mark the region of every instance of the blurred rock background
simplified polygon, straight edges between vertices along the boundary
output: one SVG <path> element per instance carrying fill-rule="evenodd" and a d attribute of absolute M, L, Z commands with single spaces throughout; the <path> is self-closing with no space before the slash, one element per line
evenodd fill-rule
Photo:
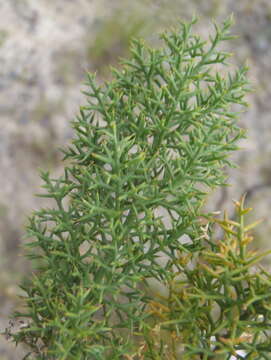
<path fill-rule="evenodd" d="M 38 169 L 49 169 L 55 176 L 62 172 L 61 154 L 57 149 L 66 144 L 73 135 L 69 123 L 85 100 L 81 92 L 84 88 L 85 71 L 97 72 L 98 79 L 102 81 L 110 76 L 109 65 L 117 65 L 118 57 L 127 55 L 130 37 L 142 37 L 152 43 L 158 43 L 157 33 L 166 27 L 176 24 L 178 20 L 190 20 L 193 14 L 197 14 L 201 19 L 194 29 L 205 38 L 212 29 L 211 20 L 215 19 L 219 23 L 233 12 L 236 21 L 233 31 L 240 37 L 228 44 L 228 50 L 234 53 L 233 62 L 240 66 L 247 59 L 251 69 L 249 75 L 255 91 L 247 97 L 251 107 L 241 117 L 241 125 L 248 130 L 248 138 L 239 145 L 243 148 L 234 157 L 240 168 L 229 171 L 229 181 L 232 185 L 210 197 L 208 209 L 215 210 L 227 209 L 232 212 L 231 200 L 239 198 L 246 190 L 248 204 L 254 206 L 254 218 L 264 217 L 265 221 L 257 230 L 257 247 L 268 247 L 271 222 L 269 211 L 271 204 L 271 100 L 271 0 L 139 0 L 135 1 L 123 0 L 0 0 L 0 280 L 0 329 L 3 330 L 8 323 L 8 315 L 18 304 L 18 281 L 31 269 L 22 256 L 21 245 L 24 241 L 24 228 L 31 211 L 47 204 L 33 195 L 41 190 Z M 0 360 L 21 360 L 25 351 L 8 344 L 4 337 L 0 337 Z"/>

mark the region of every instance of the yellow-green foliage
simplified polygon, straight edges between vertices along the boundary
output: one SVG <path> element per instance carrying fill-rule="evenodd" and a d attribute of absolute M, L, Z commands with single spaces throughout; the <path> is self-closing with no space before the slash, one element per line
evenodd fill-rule
<path fill-rule="evenodd" d="M 159 295 L 149 302 L 148 311 L 153 315 L 153 323 L 149 333 L 153 340 L 148 343 L 142 342 L 137 355 L 151 348 L 156 355 L 155 359 L 167 359 L 171 360 L 180 359 L 228 359 L 229 355 L 238 356 L 238 352 L 242 351 L 247 354 L 246 359 L 266 359 L 262 355 L 263 350 L 268 354 L 270 350 L 270 334 L 262 330 L 271 321 L 270 306 L 271 294 L 270 290 L 271 282 L 271 274 L 262 268 L 258 263 L 262 258 L 271 253 L 271 250 L 261 253 L 248 249 L 248 245 L 254 240 L 251 231 L 260 221 L 250 224 L 245 224 L 246 214 L 252 209 L 244 207 L 244 197 L 235 202 L 237 221 L 232 221 L 225 215 L 223 220 L 209 218 L 209 222 L 202 226 L 202 234 L 201 238 L 204 245 L 203 249 L 193 254 L 180 252 L 178 257 L 171 262 L 171 269 L 178 268 L 168 286 L 169 297 Z M 224 235 L 220 240 L 212 238 L 212 228 L 215 222 L 224 230 Z M 161 345 L 164 341 L 165 353 L 161 354 Z M 180 357 L 185 347 L 185 353 Z"/>

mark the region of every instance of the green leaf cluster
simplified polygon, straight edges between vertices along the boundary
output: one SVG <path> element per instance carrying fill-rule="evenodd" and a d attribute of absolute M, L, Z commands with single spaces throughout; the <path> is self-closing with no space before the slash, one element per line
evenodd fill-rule
<path fill-rule="evenodd" d="M 270 280 L 243 278 L 252 262 L 245 262 L 242 254 L 234 254 L 234 260 L 222 261 L 216 253 L 223 246 L 202 239 L 202 228 L 198 221 L 202 206 L 210 189 L 225 184 L 224 167 L 232 165 L 228 158 L 230 153 L 237 148 L 236 142 L 245 135 L 236 123 L 238 112 L 233 110 L 232 105 L 246 105 L 243 99 L 248 90 L 245 66 L 232 73 L 223 71 L 229 54 L 218 49 L 218 44 L 232 38 L 229 32 L 232 20 L 228 18 L 221 27 L 217 26 L 207 42 L 192 33 L 193 22 L 186 24 L 179 24 L 178 28 L 161 36 L 165 46 L 160 49 L 153 49 L 137 39 L 132 42 L 130 60 L 122 60 L 122 71 L 112 69 L 113 80 L 98 86 L 93 75 L 89 74 L 85 94 L 88 101 L 72 124 L 75 131 L 74 143 L 64 150 L 66 165 L 62 176 L 53 180 L 46 171 L 41 174 L 46 192 L 40 196 L 53 199 L 55 206 L 34 212 L 27 230 L 33 241 L 27 244 L 30 258 L 38 264 L 36 271 L 22 286 L 25 293 L 26 310 L 15 314 L 26 321 L 23 327 L 10 334 L 16 343 L 24 343 L 30 348 L 29 359 L 89 359 L 180 359 L 178 353 L 160 335 L 160 330 L 170 339 L 178 339 L 183 355 L 196 359 L 211 359 L 214 346 L 228 359 L 237 345 L 233 342 L 252 326 L 246 317 L 236 320 L 235 309 L 241 306 L 235 300 L 229 301 L 231 289 L 246 302 L 250 317 L 256 307 L 256 301 L 263 301 L 262 289 L 268 288 Z M 161 301 L 161 295 L 151 295 L 153 280 L 170 290 L 168 296 Z M 183 289 L 187 294 L 182 296 L 171 286 L 182 272 L 185 277 Z M 225 332 L 211 344 L 212 338 L 231 322 L 224 320 L 228 313 L 236 327 Z M 180 259 L 186 258 L 207 265 L 186 270 Z M 211 318 L 211 306 L 215 301 L 224 311 L 216 321 Z M 167 328 L 154 315 L 162 307 L 165 313 L 161 315 L 171 327 Z M 253 335 L 253 351 L 260 335 L 260 324 Z M 228 270 L 228 261 L 235 261 L 241 266 Z M 252 290 L 241 286 L 243 281 L 251 282 Z M 260 345 L 260 355 L 269 350 Z M 245 349 L 250 352 L 249 342 Z"/>

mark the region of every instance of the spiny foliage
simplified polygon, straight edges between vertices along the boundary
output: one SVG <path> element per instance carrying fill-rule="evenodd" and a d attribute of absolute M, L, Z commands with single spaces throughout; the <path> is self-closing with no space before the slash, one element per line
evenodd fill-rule
<path fill-rule="evenodd" d="M 252 209 L 244 207 L 244 197 L 239 201 L 235 202 L 237 220 L 229 220 L 226 213 L 223 220 L 211 219 L 202 229 L 202 239 L 205 244 L 205 248 L 194 254 L 181 252 L 172 264 L 179 270 L 173 272 L 172 280 L 168 284 L 168 297 L 157 294 L 156 299 L 149 302 L 149 311 L 153 317 L 153 322 L 148 343 L 143 341 L 137 353 L 139 359 L 146 359 L 141 355 L 142 351 L 155 353 L 155 359 L 244 359 L 269 359 L 271 352 L 270 332 L 271 318 L 271 275 L 261 266 L 254 266 L 265 256 L 271 253 L 270 250 L 260 254 L 247 247 L 254 240 L 250 232 L 260 221 L 245 225 L 245 215 Z M 217 222 L 224 231 L 224 237 L 218 241 L 212 238 L 213 232 L 210 228 Z M 160 349 L 161 342 L 165 343 L 163 354 Z"/>
<path fill-rule="evenodd" d="M 34 240 L 26 245 L 30 250 L 29 257 L 39 264 L 37 271 L 22 287 L 25 292 L 26 310 L 16 314 L 18 318 L 28 318 L 26 325 L 11 335 L 16 342 L 27 344 L 30 348 L 29 357 L 37 359 L 159 359 L 164 356 L 166 347 L 163 339 L 159 340 L 159 351 L 152 345 L 153 331 L 153 314 L 150 308 L 153 299 L 148 295 L 153 279 L 168 288 L 176 281 L 176 275 L 183 271 L 186 278 L 182 296 L 176 291 L 170 293 L 170 306 L 166 316 L 179 344 L 183 347 L 184 356 L 199 354 L 201 359 L 211 358 L 211 337 L 216 336 L 214 346 L 224 354 L 231 354 L 234 340 L 242 335 L 245 327 L 251 328 L 255 296 L 262 300 L 262 290 L 266 280 L 259 278 L 246 278 L 256 286 L 250 291 L 247 285 L 242 291 L 241 282 L 249 263 L 243 263 L 242 254 L 234 254 L 236 258 L 223 262 L 217 253 L 222 245 L 210 243 L 210 251 L 206 247 L 198 220 L 208 190 L 224 184 L 223 167 L 231 164 L 228 160 L 229 153 L 237 148 L 236 143 L 244 134 L 236 124 L 237 114 L 231 108 L 233 104 L 245 105 L 243 98 L 247 90 L 246 67 L 224 77 L 216 65 L 224 65 L 229 54 L 218 50 L 218 44 L 231 38 L 229 30 L 232 21 L 226 20 L 222 27 L 215 26 L 215 34 L 206 42 L 191 33 L 193 21 L 189 24 L 181 24 L 177 30 L 163 34 L 164 48 L 153 50 L 137 39 L 132 43 L 130 60 L 123 60 L 123 71 L 113 70 L 114 79 L 100 87 L 96 83 L 93 75 L 88 75 L 86 95 L 89 104 L 81 108 L 79 116 L 73 123 L 75 134 L 73 145 L 64 150 L 67 163 L 62 177 L 53 180 L 46 171 L 42 175 L 47 193 L 40 195 L 55 200 L 55 207 L 34 212 L 27 231 Z M 249 315 L 237 318 L 241 305 L 234 300 L 229 301 L 231 290 L 244 292 L 240 299 L 246 299 L 247 309 L 242 313 Z M 183 256 L 199 257 L 199 267 L 190 272 L 180 264 Z M 219 304 L 223 312 L 218 320 L 212 320 L 210 313 L 213 302 Z M 254 349 L 258 340 L 254 332 L 252 345 L 247 345 L 246 350 Z M 222 329 L 233 323 L 237 325 L 223 333 Z M 238 264 L 235 272 L 228 264 Z M 226 319 L 227 314 L 232 317 L 232 322 Z M 185 235 L 190 241 L 183 241 Z"/>

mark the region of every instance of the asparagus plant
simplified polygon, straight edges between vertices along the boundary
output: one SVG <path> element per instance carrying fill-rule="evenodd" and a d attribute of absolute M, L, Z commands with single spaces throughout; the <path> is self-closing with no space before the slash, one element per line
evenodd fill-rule
<path fill-rule="evenodd" d="M 156 359 L 221 359 L 242 358 L 238 350 L 244 350 L 247 359 L 270 359 L 270 341 L 267 331 L 270 326 L 271 307 L 270 276 L 264 269 L 255 271 L 254 267 L 260 256 L 247 251 L 250 226 L 244 224 L 245 207 L 243 199 L 236 203 L 239 220 L 216 220 L 209 214 L 204 214 L 203 205 L 210 190 L 226 184 L 225 167 L 233 165 L 228 156 L 237 148 L 237 141 L 245 135 L 237 123 L 239 112 L 233 110 L 233 105 L 245 106 L 244 97 L 249 88 L 246 78 L 247 67 L 242 67 L 234 72 L 224 70 L 230 54 L 219 49 L 220 43 L 231 39 L 230 28 L 232 20 L 228 18 L 221 27 L 215 24 L 214 34 L 206 42 L 191 32 L 195 19 L 188 23 L 180 23 L 176 29 L 161 35 L 164 47 L 157 49 L 150 48 L 141 40 L 132 40 L 130 59 L 122 61 L 122 70 L 112 69 L 112 80 L 99 87 L 94 75 L 88 74 L 85 94 L 88 101 L 72 124 L 75 134 L 72 144 L 64 149 L 65 168 L 61 177 L 54 179 L 46 171 L 41 174 L 46 192 L 39 196 L 54 199 L 54 206 L 34 212 L 28 227 L 28 257 L 35 262 L 36 268 L 23 284 L 25 309 L 14 315 L 25 323 L 17 331 L 7 330 L 14 341 L 28 346 L 29 352 L 25 358 L 73 360 L 86 359 L 121 359 L 125 360 Z M 213 228 L 215 221 L 225 230 L 225 237 L 220 240 L 215 239 Z M 207 220 L 205 226 L 198 220 L 203 217 Z M 164 291 L 158 291 L 157 283 Z"/>

